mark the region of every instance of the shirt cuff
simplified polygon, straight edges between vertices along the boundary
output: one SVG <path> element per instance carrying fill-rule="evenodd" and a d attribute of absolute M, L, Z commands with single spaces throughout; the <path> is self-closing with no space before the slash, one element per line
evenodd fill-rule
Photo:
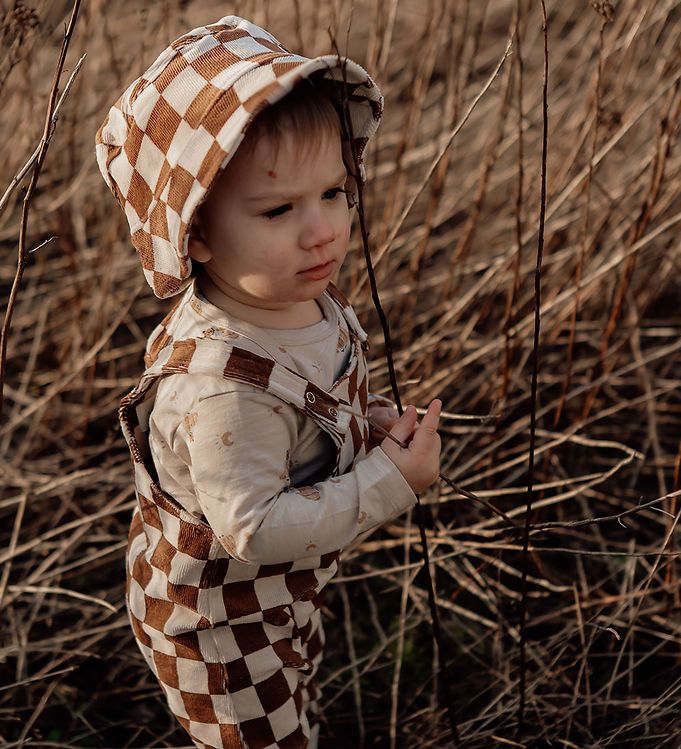
<path fill-rule="evenodd" d="M 360 503 L 360 512 L 367 513 L 364 523 L 373 526 L 381 523 L 408 509 L 416 502 L 416 496 L 407 482 L 397 467 L 380 447 L 375 447 L 365 459 L 356 463 L 354 469 L 357 478 Z"/>

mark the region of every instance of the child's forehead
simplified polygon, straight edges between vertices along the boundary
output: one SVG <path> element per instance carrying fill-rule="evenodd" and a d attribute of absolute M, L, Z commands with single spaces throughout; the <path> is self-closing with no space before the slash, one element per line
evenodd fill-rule
<path fill-rule="evenodd" d="M 230 175 L 241 177 L 245 172 L 258 179 L 264 176 L 272 179 L 280 176 L 284 173 L 289 174 L 303 168 L 307 174 L 329 169 L 330 166 L 343 165 L 341 134 L 330 128 L 320 128 L 317 132 L 304 134 L 289 130 L 276 134 L 263 132 L 250 139 L 245 139 L 221 175 L 223 179 L 230 179 Z"/>
<path fill-rule="evenodd" d="M 269 160 L 277 160 L 281 158 L 304 159 L 312 155 L 324 155 L 330 153 L 335 154 L 341 147 L 341 137 L 338 131 L 330 127 L 320 127 L 311 132 L 302 133 L 292 128 L 287 128 L 278 133 L 265 132 L 255 135 L 249 140 L 245 140 L 241 148 L 252 153 Z"/>

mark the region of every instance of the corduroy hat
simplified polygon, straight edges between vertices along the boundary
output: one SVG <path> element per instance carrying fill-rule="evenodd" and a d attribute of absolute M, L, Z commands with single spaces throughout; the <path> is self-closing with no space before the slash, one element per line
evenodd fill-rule
<path fill-rule="evenodd" d="M 183 290 L 190 281 L 192 263 L 188 255 L 189 224 L 219 171 L 225 167 L 238 148 L 252 119 L 263 109 L 285 96 L 295 85 L 315 73 L 339 84 L 339 96 L 348 102 L 351 129 L 360 163 L 364 148 L 378 126 L 383 102 L 379 89 L 362 67 L 350 60 L 333 55 L 307 58 L 291 53 L 265 30 L 237 16 L 226 16 L 210 26 L 196 28 L 172 43 L 142 76 L 133 82 L 110 110 L 96 137 L 96 154 L 101 173 L 127 216 L 133 243 L 139 253 L 146 278 L 158 298 L 173 296 Z M 352 164 L 348 142 L 344 146 L 347 162 Z"/>

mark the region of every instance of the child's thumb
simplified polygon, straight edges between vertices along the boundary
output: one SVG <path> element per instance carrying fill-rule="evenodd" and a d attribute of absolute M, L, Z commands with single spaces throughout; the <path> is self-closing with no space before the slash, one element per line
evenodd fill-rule
<path fill-rule="evenodd" d="M 402 442 L 406 442 L 412 434 L 417 421 L 417 412 L 415 406 L 408 406 L 407 408 L 390 430 L 391 435 Z"/>

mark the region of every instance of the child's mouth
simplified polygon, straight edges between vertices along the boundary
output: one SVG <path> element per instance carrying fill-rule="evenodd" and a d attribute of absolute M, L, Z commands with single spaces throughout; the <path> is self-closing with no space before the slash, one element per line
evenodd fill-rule
<path fill-rule="evenodd" d="M 334 265 L 334 261 L 332 260 L 322 264 L 299 272 L 296 274 L 306 279 L 316 281 L 321 280 L 331 275 Z"/>

